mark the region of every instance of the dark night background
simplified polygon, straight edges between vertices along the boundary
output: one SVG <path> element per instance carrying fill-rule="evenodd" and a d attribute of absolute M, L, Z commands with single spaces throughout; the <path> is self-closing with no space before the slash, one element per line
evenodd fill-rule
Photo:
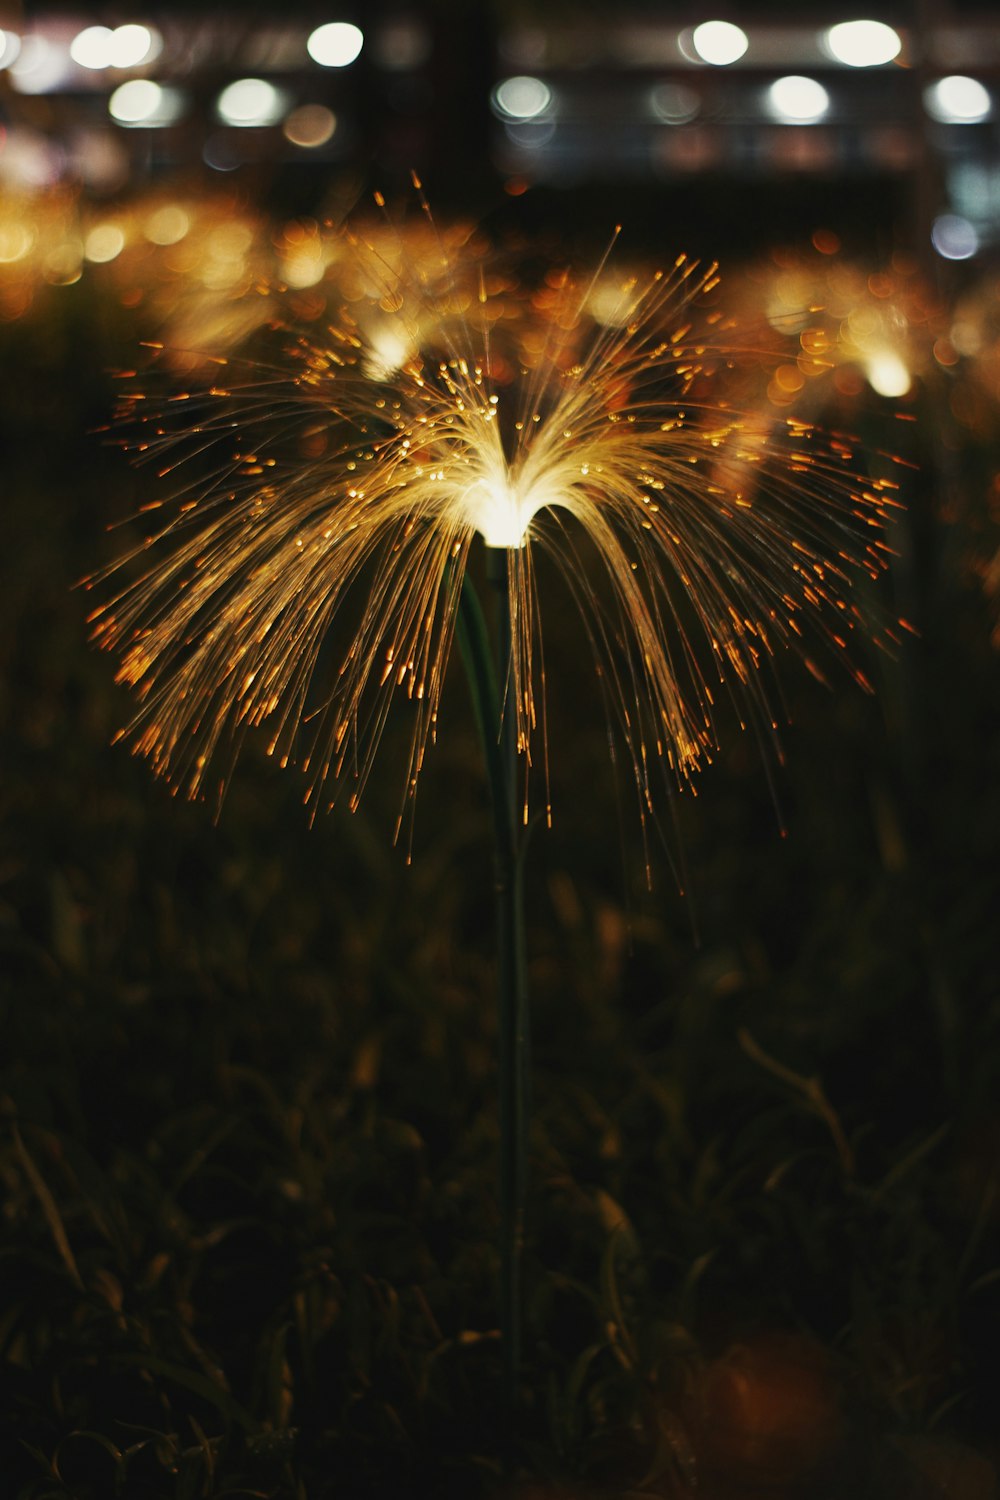
<path fill-rule="evenodd" d="M 759 319 L 782 273 L 806 290 L 885 310 L 912 378 L 902 396 L 872 390 L 861 335 L 821 388 L 820 417 L 908 460 L 883 603 L 915 625 L 894 660 L 859 648 L 876 694 L 817 684 L 791 655 L 778 665 L 788 713 L 783 762 L 770 779 L 751 736 L 737 734 L 675 813 L 687 894 L 656 846 L 650 890 L 628 792 L 610 770 L 606 732 L 572 618 L 545 616 L 555 827 L 534 835 L 527 872 L 534 1073 L 521 1478 L 523 1496 L 653 1495 L 721 1500 L 990 1500 L 1000 1464 L 996 1363 L 1000 1324 L 1000 998 L 997 987 L 998 716 L 1000 49 L 989 50 L 990 6 L 917 4 L 878 10 L 907 36 L 901 67 L 822 74 L 835 98 L 830 120 L 806 127 L 763 121 L 754 93 L 775 73 L 629 60 L 625 36 L 673 35 L 710 15 L 697 7 L 442 3 L 324 12 L 257 5 L 229 13 L 179 3 L 150 14 L 2 10 L 7 31 L 140 19 L 161 26 L 165 61 L 194 103 L 170 130 L 116 128 L 101 77 L 31 94 L 0 73 L 1 835 L 0 853 L 0 1498 L 258 1496 L 279 1500 L 503 1493 L 497 1462 L 495 1012 L 489 809 L 466 687 L 456 659 L 418 801 L 412 863 L 392 843 L 406 725 L 392 726 L 361 808 L 307 824 L 299 778 L 248 747 L 219 816 L 170 792 L 111 738 L 129 711 L 112 662 L 89 646 L 83 577 L 113 557 L 145 483 L 105 437 L 120 368 L 185 305 L 186 285 L 147 249 L 105 263 L 45 257 L 107 219 L 130 223 L 176 195 L 214 223 L 250 222 L 265 274 L 287 229 L 382 191 L 399 200 L 415 166 L 443 223 L 456 216 L 586 266 L 622 222 L 622 258 L 718 257 L 733 305 Z M 312 153 L 289 146 L 278 127 L 219 131 L 210 106 L 225 81 L 270 70 L 296 98 L 327 103 L 338 117 L 332 142 Z M 354 18 L 367 40 L 353 69 L 281 71 L 259 38 Z M 920 90 L 959 65 L 936 61 L 944 32 L 992 94 L 994 116 L 979 125 L 928 124 Z M 498 80 L 526 72 L 552 84 L 555 118 L 511 131 L 489 102 Z M 747 29 L 817 28 L 842 16 L 776 3 L 725 11 Z M 695 121 L 652 124 L 641 102 L 663 80 L 705 90 Z M 934 252 L 930 227 L 945 212 L 975 225 L 978 252 L 958 262 Z M 400 27 L 419 44 L 404 68 L 376 43 Z M 115 170 L 102 177 L 79 142 L 108 137 Z M 699 164 L 682 168 L 669 132 L 680 130 Z M 248 292 L 222 288 L 223 327 Z"/>

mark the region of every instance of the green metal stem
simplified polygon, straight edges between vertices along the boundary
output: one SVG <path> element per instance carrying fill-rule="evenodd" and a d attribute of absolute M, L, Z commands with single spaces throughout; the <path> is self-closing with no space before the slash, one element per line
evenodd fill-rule
<path fill-rule="evenodd" d="M 496 597 L 498 674 L 495 670 L 487 629 L 477 594 L 468 577 L 464 580 L 457 621 L 458 640 L 472 692 L 490 786 L 493 815 L 498 984 L 500 1168 L 500 1311 L 507 1460 L 511 1462 L 515 1436 L 522 1337 L 522 1295 L 521 1280 L 528 1122 L 528 998 L 518 786 L 517 719 L 512 666 L 513 634 L 510 603 L 509 554 L 503 549 L 487 550 L 487 576 Z"/>

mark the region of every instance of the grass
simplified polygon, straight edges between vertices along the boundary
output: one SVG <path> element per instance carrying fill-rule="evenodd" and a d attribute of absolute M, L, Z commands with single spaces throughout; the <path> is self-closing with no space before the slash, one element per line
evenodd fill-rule
<path fill-rule="evenodd" d="M 0 1472 L 15 1500 L 256 1496 L 277 1500 L 501 1493 L 494 1418 L 501 1376 L 497 1334 L 495 1037 L 488 807 L 459 676 L 420 799 L 412 866 L 389 843 L 396 797 L 392 747 L 361 811 L 307 828 L 295 776 L 249 755 L 220 817 L 176 801 L 109 740 L 125 708 L 106 662 L 87 650 L 77 576 L 100 561 L 103 525 L 127 512 L 132 478 L 84 432 L 102 416 L 101 367 L 121 334 L 81 297 L 36 332 L 6 330 L 3 370 L 7 483 L 3 593 L 4 843 L 0 879 L 3 990 Z M 693 895 L 679 900 L 664 859 L 652 894 L 642 888 L 639 839 L 617 807 L 599 720 L 580 723 L 572 642 L 552 637 L 556 828 L 532 845 L 527 912 L 535 1024 L 522 1485 L 525 1495 L 896 1497 L 989 1496 L 998 1457 L 991 1399 L 998 1300 L 996 903 L 998 694 L 987 607 L 954 565 L 963 539 L 937 517 L 928 470 L 913 488 L 906 578 L 923 638 L 888 666 L 876 701 L 784 676 L 795 714 L 779 788 L 790 837 L 783 841 L 752 745 L 740 741 L 677 811 Z M 94 369 L 70 356 L 87 342 Z"/>

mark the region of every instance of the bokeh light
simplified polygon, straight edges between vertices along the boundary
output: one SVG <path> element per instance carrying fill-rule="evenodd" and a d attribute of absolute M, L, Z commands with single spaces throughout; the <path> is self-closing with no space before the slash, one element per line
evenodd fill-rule
<path fill-rule="evenodd" d="M 116 88 L 108 100 L 108 111 L 117 124 L 127 127 L 163 127 L 173 123 L 182 115 L 184 104 L 183 97 L 178 90 L 161 85 L 150 79 L 130 79 Z"/>
<path fill-rule="evenodd" d="M 217 100 L 216 107 L 219 118 L 226 124 L 236 127 L 260 127 L 274 124 L 281 118 L 285 108 L 285 94 L 269 81 L 258 78 L 244 78 L 235 81 L 222 90 Z"/>
<path fill-rule="evenodd" d="M 696 26 L 691 35 L 691 43 L 698 56 L 703 62 L 720 67 L 729 66 L 742 58 L 748 50 L 749 40 L 745 32 L 735 24 L 722 20 L 709 20 Z"/>
<path fill-rule="evenodd" d="M 969 259 L 975 255 L 979 248 L 979 237 L 973 224 L 963 216 L 951 213 L 946 213 L 935 218 L 931 231 L 931 240 L 935 250 L 945 259 L 959 261 Z"/>
<path fill-rule="evenodd" d="M 323 67 L 342 68 L 353 63 L 360 54 L 364 43 L 363 33 L 357 26 L 346 22 L 331 22 L 316 28 L 309 36 L 306 45 L 309 56 Z"/>
<path fill-rule="evenodd" d="M 991 111 L 991 97 L 984 85 L 974 78 L 961 75 L 949 75 L 928 86 L 924 93 L 924 106 L 930 116 L 941 123 L 972 124 L 988 119 Z"/>
<path fill-rule="evenodd" d="M 767 92 L 767 103 L 769 112 L 777 121 L 793 123 L 810 123 L 823 117 L 829 108 L 830 100 L 826 89 L 816 80 L 802 75 L 787 75 L 773 82 Z"/>
<path fill-rule="evenodd" d="M 552 101 L 552 89 L 542 80 L 534 76 L 520 75 L 502 80 L 494 89 L 492 98 L 495 109 L 502 117 L 513 120 L 532 120 L 545 113 Z"/>
<path fill-rule="evenodd" d="M 285 120 L 282 129 L 287 141 L 302 148 L 318 148 L 331 140 L 337 130 L 337 117 L 333 111 L 321 104 L 305 104 L 292 111 Z"/>
<path fill-rule="evenodd" d="M 828 30 L 824 37 L 825 48 L 832 57 L 846 66 L 860 68 L 884 66 L 897 57 L 902 47 L 901 37 L 891 26 L 876 20 L 857 20 L 839 23 Z"/>

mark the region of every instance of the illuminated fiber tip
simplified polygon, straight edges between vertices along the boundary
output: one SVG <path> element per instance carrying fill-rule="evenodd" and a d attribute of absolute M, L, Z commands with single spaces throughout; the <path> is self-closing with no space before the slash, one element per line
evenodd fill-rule
<path fill-rule="evenodd" d="M 154 476 L 142 504 L 158 528 L 92 586 L 116 584 L 92 615 L 94 639 L 120 657 L 119 675 L 138 700 L 127 738 L 185 794 L 204 795 L 258 727 L 277 762 L 301 767 L 312 810 L 362 796 L 393 703 L 410 725 L 401 803 L 409 808 L 435 734 L 464 575 L 483 547 L 505 549 L 513 629 L 509 678 L 526 781 L 548 758 L 540 622 L 547 609 L 574 613 L 598 678 L 616 759 L 630 769 L 640 821 L 656 820 L 659 795 L 693 787 L 730 727 L 746 726 L 776 756 L 773 662 L 787 648 L 822 676 L 826 664 L 862 681 L 843 644 L 888 637 L 869 598 L 872 578 L 887 570 L 886 522 L 897 502 L 892 478 L 862 479 L 850 439 L 767 409 L 740 414 L 737 406 L 763 356 L 716 309 L 717 270 L 678 256 L 661 269 L 614 273 L 608 256 L 579 280 L 559 265 L 541 270 L 531 285 L 469 225 L 436 225 L 420 196 L 422 217 L 397 229 L 379 197 L 375 222 L 355 221 L 341 232 L 292 225 L 286 237 L 322 274 L 328 319 L 300 317 L 297 286 L 315 283 L 312 271 L 267 292 L 273 314 L 252 359 L 228 358 L 224 385 L 170 387 L 170 347 L 153 348 L 148 378 L 125 382 L 121 428 L 135 456 Z M 186 229 L 176 205 L 162 207 L 154 238 L 168 244 Z M 903 374 L 883 362 L 870 376 L 884 390 L 901 389 Z M 87 249 L 110 255 L 110 232 Z"/>

